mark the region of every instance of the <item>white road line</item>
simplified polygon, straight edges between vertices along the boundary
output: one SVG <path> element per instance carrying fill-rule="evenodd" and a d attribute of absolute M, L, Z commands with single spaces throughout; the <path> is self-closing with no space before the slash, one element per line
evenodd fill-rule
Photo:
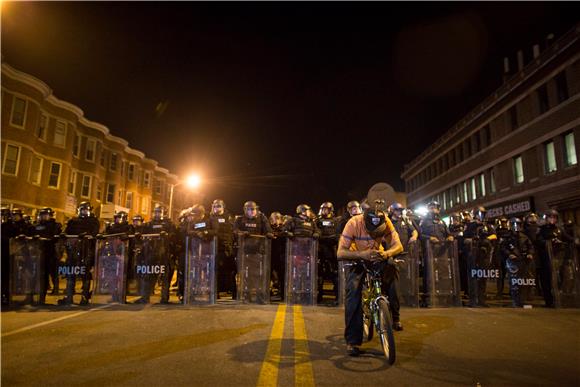
<path fill-rule="evenodd" d="M 112 306 L 115 304 L 107 304 L 105 305 L 76 313 L 64 316 L 54 319 L 35 324 L 15 330 L 10 332 L 4 333 L 1 336 L 2 338 L 23 332 L 54 323 L 67 319 L 79 316 L 90 312 L 107 308 Z"/>

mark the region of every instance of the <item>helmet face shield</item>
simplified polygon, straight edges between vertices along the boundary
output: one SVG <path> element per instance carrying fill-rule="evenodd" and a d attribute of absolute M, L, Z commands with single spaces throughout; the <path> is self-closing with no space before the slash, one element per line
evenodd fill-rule
<path fill-rule="evenodd" d="M 347 208 L 348 211 L 351 216 L 362 214 L 362 209 L 360 203 L 356 201 L 352 201 L 348 203 Z"/>
<path fill-rule="evenodd" d="M 212 214 L 220 215 L 224 215 L 223 214 L 225 210 L 225 204 L 223 200 L 217 199 L 213 201 L 211 210 Z"/>

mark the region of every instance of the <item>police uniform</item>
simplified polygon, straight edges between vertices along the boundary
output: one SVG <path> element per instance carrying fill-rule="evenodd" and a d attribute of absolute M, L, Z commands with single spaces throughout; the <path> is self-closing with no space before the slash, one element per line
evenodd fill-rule
<path fill-rule="evenodd" d="M 521 296 L 520 287 L 514 280 L 524 277 L 525 273 L 529 271 L 529 265 L 533 264 L 533 260 L 528 260 L 528 255 L 533 256 L 535 251 L 532 243 L 527 236 L 523 232 L 508 230 L 508 232 L 502 231 L 502 236 L 499 243 L 501 259 L 505 264 L 509 282 L 510 294 L 514 306 L 521 307 L 523 300 Z"/>
<path fill-rule="evenodd" d="M 213 213 L 209 216 L 216 228 L 218 244 L 216 262 L 217 263 L 218 293 L 221 291 L 228 291 L 232 292 L 232 297 L 236 298 L 235 274 L 237 273 L 234 249 L 234 239 L 233 234 L 234 220 L 232 215 L 226 211 L 221 215 Z"/>
<path fill-rule="evenodd" d="M 42 248 L 44 256 L 44 286 L 41 290 L 40 298 L 40 302 L 44 303 L 49 285 L 49 276 L 52 281 L 53 287 L 52 294 L 58 294 L 59 287 L 58 264 L 58 258 L 56 252 L 56 241 L 55 236 L 61 235 L 62 229 L 62 225 L 52 218 L 47 220 L 40 220 L 38 223 L 34 225 L 32 231 L 33 235 L 47 240 L 42 241 Z"/>
<path fill-rule="evenodd" d="M 172 222 L 168 219 L 153 219 L 145 224 L 143 229 L 145 234 L 155 234 L 166 233 L 167 235 L 161 237 L 165 240 L 164 248 L 160 251 L 154 252 L 159 256 L 153 257 L 153 262 L 158 262 L 161 266 L 166 265 L 166 274 L 162 277 L 161 288 L 161 303 L 168 303 L 169 301 L 170 283 L 174 273 L 179 264 L 179 263 L 175 261 L 175 253 L 174 249 L 176 244 L 176 229 Z M 144 288 L 141 293 L 148 293 L 146 294 L 141 294 L 146 298 L 141 302 L 148 302 L 151 289 Z M 154 285 L 146 281 L 142 284 Z"/>
<path fill-rule="evenodd" d="M 327 217 L 329 218 L 320 217 L 317 222 L 316 226 L 320 233 L 318 249 L 318 257 L 319 261 L 318 268 L 318 302 L 321 302 L 323 297 L 323 285 L 325 279 L 331 280 L 333 284 L 333 294 L 335 298 L 335 302 L 338 302 L 339 297 L 338 290 L 338 263 L 336 254 L 338 243 L 337 227 L 338 223 L 336 217 Z"/>

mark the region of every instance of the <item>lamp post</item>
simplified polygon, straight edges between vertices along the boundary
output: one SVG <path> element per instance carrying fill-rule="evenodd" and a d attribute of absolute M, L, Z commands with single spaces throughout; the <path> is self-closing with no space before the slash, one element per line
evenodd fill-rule
<path fill-rule="evenodd" d="M 196 174 L 192 174 L 184 181 L 180 181 L 176 184 L 172 184 L 171 187 L 170 191 L 169 208 L 169 218 L 172 219 L 173 200 L 174 192 L 174 188 L 184 183 L 186 183 L 188 187 L 193 189 L 199 187 L 201 183 L 201 178 Z"/>

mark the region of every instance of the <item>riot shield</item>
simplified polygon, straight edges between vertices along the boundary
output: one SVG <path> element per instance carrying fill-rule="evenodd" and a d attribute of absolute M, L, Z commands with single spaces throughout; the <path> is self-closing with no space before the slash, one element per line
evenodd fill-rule
<path fill-rule="evenodd" d="M 28 237 L 23 238 L 11 238 L 9 242 L 11 275 L 10 282 L 10 298 L 9 302 L 15 304 L 38 304 L 44 285 L 44 255 L 42 252 L 42 243 L 39 239 L 35 239 Z"/>
<path fill-rule="evenodd" d="M 512 305 L 519 308 L 529 301 L 530 301 L 536 288 L 536 281 L 535 264 L 533 260 L 526 257 L 517 256 L 515 259 L 506 258 L 506 270 L 508 275 L 510 294 L 512 301 Z"/>
<path fill-rule="evenodd" d="M 496 257 L 494 244 L 490 241 L 486 239 L 479 239 L 465 238 L 463 243 L 464 253 L 467 263 L 467 271 L 468 293 L 470 302 L 470 306 L 483 306 L 487 305 L 487 297 L 488 291 L 492 291 L 493 287 L 497 285 L 497 282 L 500 278 L 500 270 Z"/>
<path fill-rule="evenodd" d="M 95 267 L 95 285 L 93 293 L 93 302 L 98 303 L 126 303 L 126 289 L 128 245 L 127 235 L 123 234 L 112 234 L 110 235 L 105 235 L 103 239 L 97 241 L 97 251 Z"/>
<path fill-rule="evenodd" d="M 418 269 L 418 265 L 420 257 L 420 246 L 418 241 L 409 242 L 407 250 L 408 254 L 397 266 L 399 270 L 399 292 L 400 304 L 404 306 L 415 307 L 419 307 L 419 283 L 418 279 L 419 275 Z"/>
<path fill-rule="evenodd" d="M 168 277 L 170 260 L 167 237 L 159 234 L 143 234 L 135 238 L 135 255 L 134 264 L 131 269 L 135 282 L 134 287 L 131 287 L 129 294 L 140 297 L 134 302 L 139 303 L 150 303 L 152 295 L 156 301 L 161 300 L 168 300 L 169 294 L 169 281 Z"/>
<path fill-rule="evenodd" d="M 287 304 L 315 305 L 317 297 L 317 253 L 318 249 L 316 239 L 305 237 L 288 238 L 286 252 L 286 285 L 285 300 Z"/>
<path fill-rule="evenodd" d="M 94 239 L 91 237 L 80 237 L 76 235 L 67 235 L 58 242 L 57 251 L 61 253 L 58 263 L 58 276 L 66 278 L 66 298 L 59 301 L 59 304 L 71 304 L 75 295 L 80 293 L 87 300 L 90 296 L 90 285 L 91 275 L 90 271 L 93 264 L 95 249 Z"/>
<path fill-rule="evenodd" d="M 216 254 L 217 238 L 215 237 L 208 241 L 189 235 L 186 239 L 185 251 L 186 249 L 185 262 L 185 279 L 183 304 L 215 304 L 217 296 L 216 289 Z"/>
<path fill-rule="evenodd" d="M 237 257 L 239 281 L 237 295 L 239 300 L 246 303 L 255 303 L 264 304 L 270 302 L 270 267 L 271 241 L 264 236 L 256 235 L 250 235 L 246 237 L 240 236 L 238 240 L 238 257 Z"/>
<path fill-rule="evenodd" d="M 459 278 L 457 241 L 433 242 L 429 240 L 425 242 L 426 250 L 426 256 L 425 269 L 427 297 L 431 306 L 436 307 L 444 307 L 461 306 Z"/>
<path fill-rule="evenodd" d="M 580 276 L 578 264 L 578 257 L 576 253 L 576 247 L 571 243 L 554 243 L 551 241 L 546 241 L 546 248 L 549 256 L 551 267 L 552 287 L 552 291 L 555 307 L 575 307 L 580 307 Z"/>

